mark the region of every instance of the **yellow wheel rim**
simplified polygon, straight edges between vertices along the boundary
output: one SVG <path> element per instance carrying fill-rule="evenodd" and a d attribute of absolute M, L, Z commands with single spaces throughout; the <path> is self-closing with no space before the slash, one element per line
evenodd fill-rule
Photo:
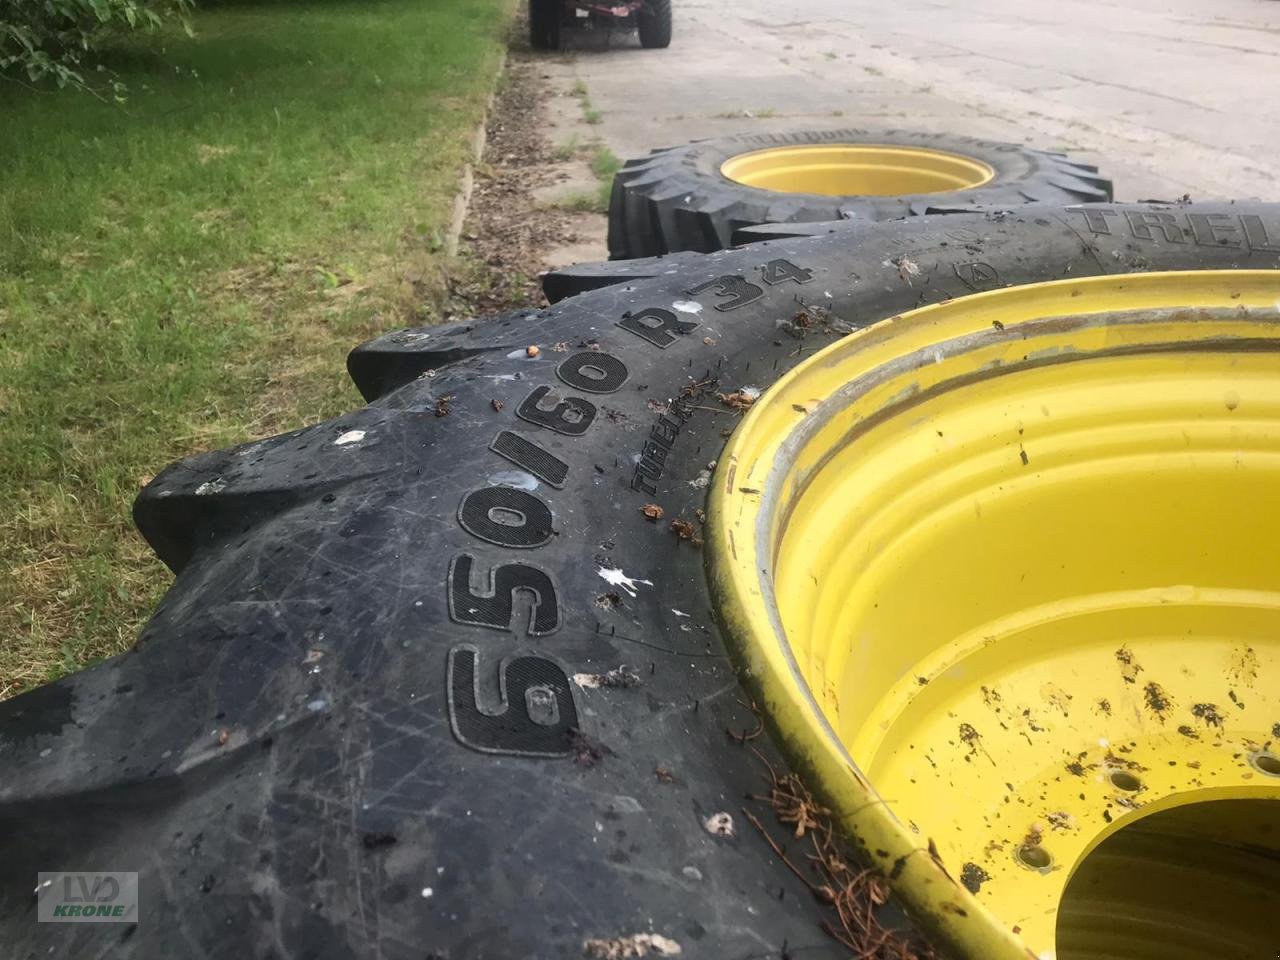
<path fill-rule="evenodd" d="M 710 506 L 708 557 L 712 588 L 728 634 L 794 758 L 812 777 L 869 858 L 881 866 L 915 917 L 959 955 L 984 960 L 1035 957 L 1185 960 L 1271 955 L 1280 907 L 1280 391 L 1280 271 L 1142 274 L 1030 285 L 976 295 L 891 318 L 832 345 L 787 374 L 753 406 L 720 460 Z"/>
<path fill-rule="evenodd" d="M 953 192 L 978 187 L 994 178 L 994 169 L 981 161 L 954 153 L 923 148 L 882 145 L 829 144 L 765 149 L 732 157 L 721 166 L 722 176 L 744 185 L 777 192 L 818 194 L 832 196 L 894 196 Z"/>

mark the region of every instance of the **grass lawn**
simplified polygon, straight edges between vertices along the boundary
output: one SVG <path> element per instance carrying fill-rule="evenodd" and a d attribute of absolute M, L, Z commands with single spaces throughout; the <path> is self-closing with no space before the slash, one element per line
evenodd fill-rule
<path fill-rule="evenodd" d="M 431 320 L 441 278 L 440 242 L 470 138 L 492 88 L 513 0 L 227 0 L 197 9 L 194 40 L 176 32 L 120 42 L 105 61 L 130 88 L 123 106 L 72 92 L 37 92 L 0 80 L 0 559 L 0 698 L 125 649 L 171 579 L 133 529 L 128 510 L 140 486 L 165 464 L 188 453 L 244 441 L 330 416 L 361 402 L 343 374 L 343 356 L 355 342 L 389 327 Z"/>

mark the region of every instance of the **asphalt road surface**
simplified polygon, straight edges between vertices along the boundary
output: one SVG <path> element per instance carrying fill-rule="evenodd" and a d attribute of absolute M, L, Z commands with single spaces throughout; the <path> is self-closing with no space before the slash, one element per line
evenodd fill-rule
<path fill-rule="evenodd" d="M 623 158 L 699 137 L 752 131 L 877 125 L 973 135 L 1068 151 L 1097 165 L 1115 180 L 1117 200 L 1280 198 L 1280 0 L 1130 0 L 1121 4 L 1072 0 L 1031 4 L 1014 0 L 675 0 L 675 37 L 669 50 L 642 50 L 633 35 L 577 34 L 570 39 L 571 56 L 546 61 L 552 78 L 567 84 L 581 79 L 602 119 L 595 131 Z"/>

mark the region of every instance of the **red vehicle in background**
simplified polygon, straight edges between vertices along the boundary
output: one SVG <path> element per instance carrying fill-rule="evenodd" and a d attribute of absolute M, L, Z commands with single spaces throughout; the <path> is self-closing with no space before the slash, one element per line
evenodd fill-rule
<path fill-rule="evenodd" d="M 529 0 L 530 43 L 536 49 L 560 49 L 563 29 L 579 25 L 591 28 L 620 29 L 636 29 L 642 46 L 646 48 L 665 48 L 670 44 L 672 29 L 671 0 L 628 0 L 611 4 L 578 0 Z"/>

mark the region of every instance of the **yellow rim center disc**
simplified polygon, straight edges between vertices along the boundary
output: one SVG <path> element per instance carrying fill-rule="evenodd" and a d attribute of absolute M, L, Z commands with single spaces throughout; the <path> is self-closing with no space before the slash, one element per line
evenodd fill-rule
<path fill-rule="evenodd" d="M 946 193 L 974 188 L 991 180 L 996 174 L 991 167 L 976 159 L 953 153 L 925 148 L 882 145 L 826 144 L 765 149 L 732 157 L 721 166 L 722 176 L 744 185 L 776 192 L 817 194 L 831 196 L 891 196 Z"/>

